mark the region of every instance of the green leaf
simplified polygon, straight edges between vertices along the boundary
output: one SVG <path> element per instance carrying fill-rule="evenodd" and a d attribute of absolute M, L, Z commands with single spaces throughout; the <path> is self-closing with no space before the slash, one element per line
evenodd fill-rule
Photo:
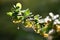
<path fill-rule="evenodd" d="M 47 26 L 46 28 L 45 26 L 41 28 L 42 33 L 43 32 L 46 32 L 47 28 Z"/>
<path fill-rule="evenodd" d="M 28 9 L 27 8 L 25 12 L 24 13 L 25 18 L 26 17 L 30 15 L 30 10 Z"/>
<path fill-rule="evenodd" d="M 39 18 L 39 15 L 35 15 L 34 18 L 36 20 L 40 19 Z"/>
<path fill-rule="evenodd" d="M 17 16 L 17 19 L 23 20 L 25 18 L 22 16 Z"/>
<path fill-rule="evenodd" d="M 7 14 L 8 16 L 12 16 L 14 14 L 12 12 L 8 12 Z"/>
<path fill-rule="evenodd" d="M 22 16 L 17 16 L 18 19 L 22 18 L 20 17 Z"/>
<path fill-rule="evenodd" d="M 15 9 L 15 12 L 19 12 L 20 10 L 19 9 Z"/>

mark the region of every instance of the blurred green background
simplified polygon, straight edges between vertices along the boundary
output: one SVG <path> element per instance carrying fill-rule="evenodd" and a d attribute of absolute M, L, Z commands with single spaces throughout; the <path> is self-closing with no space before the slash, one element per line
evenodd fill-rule
<path fill-rule="evenodd" d="M 21 9 L 25 9 L 29 8 L 34 15 L 39 14 L 44 17 L 46 17 L 47 16 L 49 12 L 53 12 L 55 14 L 60 14 L 60 0 L 0 0 L 0 40 L 46 40 L 46 39 L 40 36 L 40 35 L 33 32 L 31 28 L 31 30 L 23 27 L 22 24 L 18 25 L 20 24 L 13 24 L 11 21 L 10 17 L 9 17 L 5 14 L 9 11 L 10 11 L 14 4 L 17 4 L 15 3 L 20 2 L 22 4 L 23 8 Z M 20 29 L 18 30 L 17 31 L 17 26 L 19 25 Z"/>

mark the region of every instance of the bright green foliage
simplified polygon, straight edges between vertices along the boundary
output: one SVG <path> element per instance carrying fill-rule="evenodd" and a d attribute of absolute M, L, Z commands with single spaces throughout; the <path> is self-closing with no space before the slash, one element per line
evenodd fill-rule
<path fill-rule="evenodd" d="M 48 34 L 51 29 L 53 29 L 53 26 L 56 25 L 60 24 L 60 21 L 58 21 L 59 19 L 56 18 L 59 18 L 59 15 L 54 15 L 54 16 L 52 15 L 52 13 L 49 13 L 50 16 L 48 16 L 46 18 L 42 18 L 40 19 L 40 16 L 39 15 L 32 16 L 32 14 L 29 9 L 23 10 L 21 9 L 22 8 L 22 5 L 19 3 L 16 4 L 16 6 L 14 5 L 14 8 L 12 8 L 11 12 L 9 12 L 7 13 L 8 16 L 11 16 L 13 20 L 12 21 L 13 21 L 13 23 L 22 23 L 23 25 L 25 25 L 26 28 L 32 28 L 37 33 L 44 36 L 44 37 L 48 37 Z M 51 16 L 53 16 L 52 18 Z M 53 20 L 53 19 L 55 19 Z M 32 16 L 32 17 L 31 16 Z M 51 17 L 51 18 L 50 17 Z M 46 34 L 47 34 L 47 35 Z"/>
<path fill-rule="evenodd" d="M 35 20 L 39 20 L 39 15 L 35 15 L 34 18 Z"/>
<path fill-rule="evenodd" d="M 26 9 L 24 13 L 24 17 L 28 17 L 30 14 L 30 10 L 28 9 Z"/>
<path fill-rule="evenodd" d="M 7 15 L 12 16 L 14 14 L 11 12 L 7 12 Z"/>

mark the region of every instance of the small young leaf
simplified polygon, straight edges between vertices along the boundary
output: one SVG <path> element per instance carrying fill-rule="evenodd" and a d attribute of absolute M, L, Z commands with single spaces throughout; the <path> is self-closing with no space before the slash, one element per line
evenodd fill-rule
<path fill-rule="evenodd" d="M 17 16 L 18 19 L 22 18 L 20 17 L 22 16 Z"/>
<path fill-rule="evenodd" d="M 21 3 L 17 3 L 16 6 L 17 8 L 18 6 L 21 10 L 22 6 Z"/>
<path fill-rule="evenodd" d="M 25 18 L 26 17 L 30 15 L 30 10 L 28 9 L 27 8 L 24 14 Z"/>
<path fill-rule="evenodd" d="M 35 15 L 34 18 L 36 20 L 40 19 L 39 18 L 39 15 Z"/>
<path fill-rule="evenodd" d="M 7 15 L 12 16 L 14 14 L 12 12 L 8 12 Z"/>
<path fill-rule="evenodd" d="M 17 19 L 23 20 L 25 18 L 22 16 L 17 16 Z"/>

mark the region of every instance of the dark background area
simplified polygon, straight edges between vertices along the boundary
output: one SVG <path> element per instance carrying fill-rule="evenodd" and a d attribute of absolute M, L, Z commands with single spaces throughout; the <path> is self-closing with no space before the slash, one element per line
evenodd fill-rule
<path fill-rule="evenodd" d="M 31 31 L 26 31 L 30 29 L 25 30 L 27 29 L 23 29 L 23 26 L 21 24 L 19 25 L 20 29 L 18 31 L 17 28 L 18 24 L 14 24 L 12 23 L 10 18 L 5 14 L 9 11 L 10 11 L 14 4 L 17 4 L 15 3 L 20 2 L 22 4 L 23 8 L 21 9 L 25 9 L 29 8 L 34 15 L 39 14 L 44 17 L 45 17 L 50 13 L 48 12 L 53 12 L 55 14 L 60 14 L 60 0 L 0 0 L 0 40 L 46 40 L 38 34 L 37 34 L 30 30 Z"/>

